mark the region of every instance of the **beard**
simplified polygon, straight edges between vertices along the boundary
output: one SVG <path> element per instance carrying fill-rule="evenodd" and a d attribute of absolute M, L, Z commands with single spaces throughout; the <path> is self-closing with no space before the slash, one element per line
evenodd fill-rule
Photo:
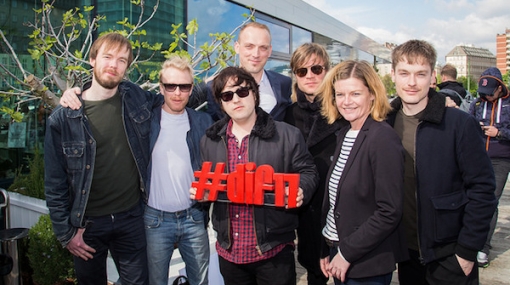
<path fill-rule="evenodd" d="M 94 69 L 93 73 L 96 81 L 99 85 L 106 89 L 115 89 L 119 85 L 122 80 L 123 77 L 107 79 L 103 79 L 101 76 L 103 73 L 95 69 Z"/>

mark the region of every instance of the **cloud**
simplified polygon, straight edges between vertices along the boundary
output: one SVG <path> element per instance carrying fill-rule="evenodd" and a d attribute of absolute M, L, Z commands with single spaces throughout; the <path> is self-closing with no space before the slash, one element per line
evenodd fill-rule
<path fill-rule="evenodd" d="M 368 5 L 358 4 L 340 0 L 304 0 L 308 3 L 327 13 L 360 32 L 380 43 L 389 42 L 400 44 L 410 39 L 418 38 L 426 40 L 432 43 L 438 51 L 438 60 L 443 61 L 446 54 L 459 44 L 471 44 L 476 47 L 487 48 L 494 54 L 496 50 L 496 35 L 504 33 L 506 28 L 510 28 L 510 6 L 507 1 L 497 0 L 429 0 L 400 2 L 396 0 L 382 1 Z"/>

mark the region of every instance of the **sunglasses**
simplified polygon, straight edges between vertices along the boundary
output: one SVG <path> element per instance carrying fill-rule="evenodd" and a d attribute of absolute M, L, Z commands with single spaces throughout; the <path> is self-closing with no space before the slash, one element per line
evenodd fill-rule
<path fill-rule="evenodd" d="M 172 92 L 176 91 L 177 87 L 178 87 L 181 92 L 190 92 L 192 88 L 192 84 L 178 84 L 166 83 L 162 83 L 162 84 L 167 92 Z"/>
<path fill-rule="evenodd" d="M 227 91 L 220 94 L 220 97 L 223 102 L 227 102 L 232 100 L 235 93 L 236 94 L 241 98 L 244 98 L 248 96 L 250 93 L 251 87 L 247 86 L 243 86 L 245 87 L 241 87 L 235 91 Z"/>
<path fill-rule="evenodd" d="M 314 65 L 310 67 L 311 72 L 316 75 L 318 75 L 322 74 L 323 70 L 325 69 L 323 66 L 319 65 Z M 294 73 L 299 77 L 303 77 L 307 75 L 308 71 L 308 68 L 302 67 L 304 68 L 300 68 L 296 69 Z"/>

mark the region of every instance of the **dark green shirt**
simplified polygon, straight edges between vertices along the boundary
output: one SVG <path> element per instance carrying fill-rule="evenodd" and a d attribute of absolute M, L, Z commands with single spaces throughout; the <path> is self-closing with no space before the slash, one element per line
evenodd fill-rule
<path fill-rule="evenodd" d="M 109 99 L 98 101 L 85 101 L 84 106 L 85 113 L 91 127 L 93 137 L 96 141 L 96 152 L 92 184 L 85 215 L 90 216 L 99 216 L 122 212 L 131 208 L 140 200 L 140 184 L 139 177 L 136 165 L 128 143 L 122 117 L 122 103 L 119 93 Z"/>
<path fill-rule="evenodd" d="M 404 205 L 403 222 L 406 234 L 408 244 L 408 248 L 418 251 L 419 249 L 419 244 L 417 230 L 417 200 L 416 196 L 417 186 L 415 172 L 415 154 L 416 132 L 422 112 L 419 113 L 413 116 L 408 116 L 404 114 L 402 108 L 397 114 L 395 120 L 394 128 L 396 132 L 401 139 L 405 152 L 404 179 Z"/>

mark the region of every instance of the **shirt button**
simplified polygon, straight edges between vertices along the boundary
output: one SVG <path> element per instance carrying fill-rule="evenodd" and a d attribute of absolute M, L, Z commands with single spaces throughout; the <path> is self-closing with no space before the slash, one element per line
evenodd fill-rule
<path fill-rule="evenodd" d="M 237 237 L 240 235 L 237 233 L 234 234 L 236 238 Z"/>
<path fill-rule="evenodd" d="M 89 143 L 92 144 L 93 143 L 92 139 L 89 139 Z"/>
<path fill-rule="evenodd" d="M 239 218 L 239 214 L 236 214 L 235 217 L 238 218 Z"/>
<path fill-rule="evenodd" d="M 86 165 L 86 169 L 90 169 L 90 165 Z"/>
<path fill-rule="evenodd" d="M 241 155 L 240 156 L 239 154 L 238 159 L 241 159 Z"/>
<path fill-rule="evenodd" d="M 85 195 L 86 193 L 86 191 L 84 190 L 82 190 L 82 194 Z"/>

